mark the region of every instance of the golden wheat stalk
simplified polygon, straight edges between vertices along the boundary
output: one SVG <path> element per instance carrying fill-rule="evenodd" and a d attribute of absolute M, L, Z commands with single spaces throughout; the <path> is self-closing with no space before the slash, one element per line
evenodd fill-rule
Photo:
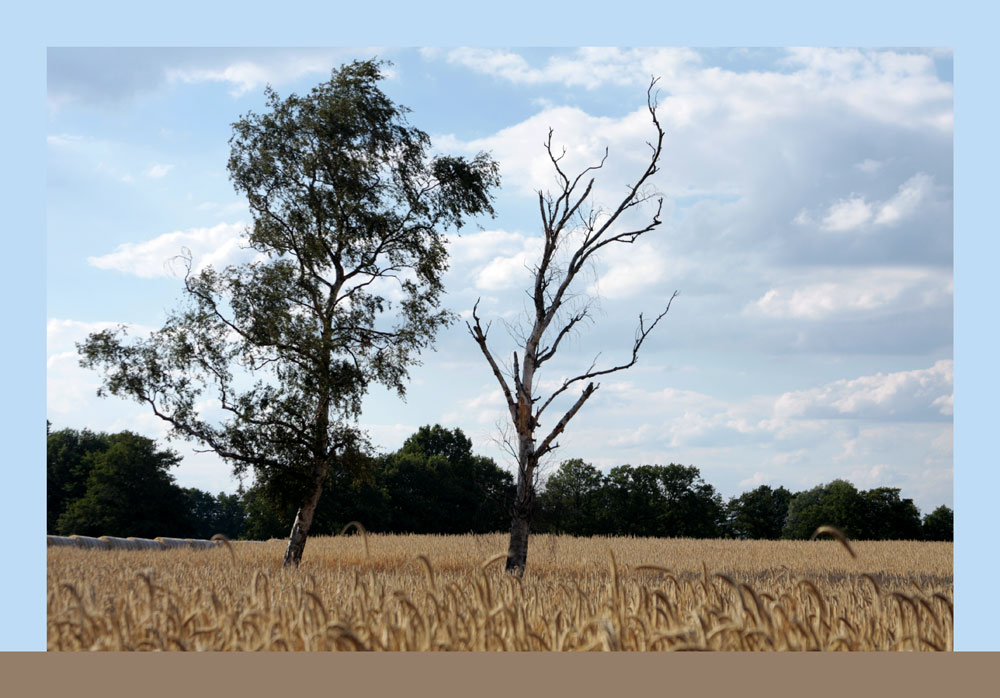
<path fill-rule="evenodd" d="M 826 525 L 817 528 L 811 536 L 809 540 L 813 540 L 820 535 L 829 535 L 837 539 L 840 543 L 850 554 L 853 559 L 857 557 L 848 540 L 844 534 L 840 530 L 835 527 Z"/>

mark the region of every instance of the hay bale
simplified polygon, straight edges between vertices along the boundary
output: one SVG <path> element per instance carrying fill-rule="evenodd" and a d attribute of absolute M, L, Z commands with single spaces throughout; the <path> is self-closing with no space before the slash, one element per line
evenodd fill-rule
<path fill-rule="evenodd" d="M 109 546 L 107 542 L 99 538 L 87 536 L 72 535 L 70 537 L 76 540 L 79 547 L 90 549 L 109 549 Z"/>
<path fill-rule="evenodd" d="M 47 547 L 58 546 L 78 547 L 77 541 L 71 537 L 65 536 L 47 535 L 46 537 Z"/>
<path fill-rule="evenodd" d="M 192 548 L 197 549 L 214 549 L 218 545 L 217 541 L 208 540 L 200 539 L 187 539 Z"/>
<path fill-rule="evenodd" d="M 166 549 L 188 548 L 192 547 L 187 539 L 185 539 L 166 537 L 157 537 L 155 540 L 161 543 Z"/>
<path fill-rule="evenodd" d="M 128 540 L 134 543 L 137 549 L 141 549 L 162 550 L 166 549 L 165 545 L 160 541 L 152 539 L 129 537 Z"/>
<path fill-rule="evenodd" d="M 125 538 L 110 536 L 101 536 L 100 539 L 106 542 L 110 549 L 121 550 L 133 550 L 138 548 L 129 539 Z"/>

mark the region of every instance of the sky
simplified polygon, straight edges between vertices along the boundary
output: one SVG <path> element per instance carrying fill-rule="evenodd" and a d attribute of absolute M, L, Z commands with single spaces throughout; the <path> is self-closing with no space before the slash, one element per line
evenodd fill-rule
<path fill-rule="evenodd" d="M 489 150 L 501 165 L 495 218 L 483 217 L 448 235 L 451 266 L 445 278 L 444 305 L 466 320 L 477 299 L 494 354 L 508 359 L 516 347 L 503 325 L 522 319 L 529 267 L 541 249 L 537 193 L 556 186 L 544 143 L 550 127 L 565 169 L 575 173 L 609 156 L 595 176 L 594 205 L 612 207 L 646 166 L 653 129 L 645 103 L 651 76 L 657 76 L 658 115 L 666 133 L 660 171 L 651 183 L 664 198 L 662 224 L 634 245 L 608 248 L 576 289 L 598 298 L 598 312 L 542 371 L 540 388 L 547 391 L 596 362 L 598 369 L 628 360 L 639 313 L 655 316 L 677 290 L 671 310 L 644 344 L 636 367 L 601 379 L 599 389 L 569 425 L 547 467 L 551 473 L 564 458 L 582 458 L 604 470 L 620 464 L 691 464 L 727 498 L 763 484 L 801 490 L 842 477 L 860 488 L 897 487 L 925 513 L 953 502 L 953 96 L 951 51 L 941 49 L 448 48 L 403 49 L 374 46 L 348 49 L 48 49 L 46 249 L 47 416 L 54 429 L 132 430 L 161 440 L 167 426 L 139 404 L 95 396 L 100 376 L 79 367 L 74 344 L 95 330 L 125 322 L 138 334 L 158 328 L 181 297 L 181 281 L 168 261 L 187 247 L 197 266 L 238 263 L 250 259 L 239 243 L 251 213 L 226 176 L 231 124 L 250 111 L 261 113 L 268 83 L 282 96 L 306 93 L 344 62 L 377 56 L 391 61 L 381 87 L 391 99 L 410 108 L 410 123 L 430 134 L 435 152 L 468 155 Z M 478 452 L 514 467 L 499 441 L 506 412 L 498 385 L 462 320 L 446 330 L 412 373 L 406 400 L 376 387 L 366 399 L 361 423 L 381 450 L 392 451 L 423 424 L 462 428 Z M 232 492 L 238 485 L 228 465 L 182 441 L 169 443 L 184 459 L 173 472 L 181 486 Z M 648 207 L 632 220 L 649 220 Z"/>

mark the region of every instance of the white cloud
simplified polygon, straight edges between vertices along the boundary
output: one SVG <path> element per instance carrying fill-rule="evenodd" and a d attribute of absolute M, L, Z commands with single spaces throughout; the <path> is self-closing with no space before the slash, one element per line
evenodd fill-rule
<path fill-rule="evenodd" d="M 154 179 L 164 178 L 173 168 L 175 166 L 171 164 L 162 164 L 156 163 L 144 172 L 145 176 Z"/>
<path fill-rule="evenodd" d="M 74 343 L 78 341 L 82 341 L 87 335 L 124 324 L 130 334 L 147 334 L 152 331 L 152 328 L 132 323 L 124 323 L 107 321 L 91 322 L 84 322 L 68 319 L 51 318 L 46 323 L 46 338 L 47 354 L 50 359 L 64 356 L 66 352 L 75 353 Z"/>
<path fill-rule="evenodd" d="M 642 294 L 652 287 L 666 280 L 676 279 L 679 275 L 693 267 L 690 262 L 675 256 L 668 258 L 651 243 L 638 242 L 632 245 L 611 245 L 601 251 L 601 258 L 598 263 L 606 270 L 601 272 L 597 282 L 587 288 L 587 293 L 610 299 L 632 298 Z"/>
<path fill-rule="evenodd" d="M 847 231 L 861 227 L 870 221 L 872 217 L 872 206 L 865 201 L 864 197 L 853 195 L 847 199 L 843 199 L 831 205 L 822 223 L 822 229 L 833 231 Z"/>
<path fill-rule="evenodd" d="M 233 58 L 223 64 L 213 61 L 168 68 L 164 73 L 168 82 L 192 83 L 213 82 L 229 84 L 229 93 L 234 97 L 240 97 L 263 88 L 267 84 L 278 85 L 290 82 L 310 74 L 327 75 L 348 56 L 342 49 L 323 50 L 295 50 L 266 53 L 259 57 L 247 58 Z M 361 49 L 361 55 L 375 55 L 378 49 Z M 394 72 L 386 67 L 383 72 L 391 78 Z"/>
<path fill-rule="evenodd" d="M 442 421 L 446 423 L 454 423 L 460 421 L 470 422 L 480 425 L 491 425 L 509 420 L 509 414 L 503 392 L 498 388 L 489 387 L 473 397 L 460 400 L 460 411 L 453 411 L 445 412 L 442 416 Z"/>
<path fill-rule="evenodd" d="M 515 125 L 503 129 L 491 136 L 464 142 L 450 135 L 434 135 L 433 142 L 443 150 L 490 151 L 499 162 L 505 185 L 537 200 L 537 191 L 556 191 L 558 183 L 557 174 L 545 148 L 549 128 L 553 130 L 552 150 L 556 157 L 567 149 L 559 165 L 571 178 L 588 167 L 600 164 L 607 148 L 609 156 L 603 168 L 592 173 L 596 181 L 593 198 L 596 203 L 607 205 L 621 197 L 621 185 L 636 178 L 648 164 L 649 149 L 645 144 L 655 133 L 647 110 L 643 107 L 620 118 L 591 116 L 579 108 L 560 106 L 544 110 Z M 585 179 L 578 189 L 581 194 L 586 183 Z"/>
<path fill-rule="evenodd" d="M 933 178 L 925 173 L 918 172 L 903 183 L 892 197 L 882 202 L 870 202 L 862 195 L 853 193 L 847 198 L 838 200 L 828 208 L 821 222 L 821 228 L 828 231 L 841 232 L 869 229 L 873 226 L 892 226 L 907 218 L 913 217 L 928 200 L 933 191 L 934 185 Z M 800 224 L 808 224 L 812 222 L 812 218 L 804 208 L 793 221 Z"/>
<path fill-rule="evenodd" d="M 532 67 L 525 58 L 514 52 L 498 49 L 474 48 L 457 48 L 447 52 L 447 62 L 518 84 L 537 84 L 557 82 L 569 86 L 581 86 L 592 89 L 608 84 L 631 84 L 648 81 L 651 70 L 661 75 L 673 75 L 688 64 L 698 65 L 700 58 L 696 52 L 688 48 L 624 49 L 609 47 L 583 47 L 566 56 L 552 56 L 541 69 Z M 437 58 L 437 53 L 425 52 L 424 58 Z"/>
<path fill-rule="evenodd" d="M 362 422 L 358 425 L 368 433 L 375 447 L 386 452 L 398 450 L 409 437 L 417 431 L 419 427 L 408 424 L 399 423 L 393 424 L 382 424 Z"/>
<path fill-rule="evenodd" d="M 950 132 L 953 126 L 953 85 L 939 80 L 933 57 L 922 53 L 903 53 L 892 51 L 820 48 L 794 48 L 789 50 L 787 64 L 801 68 L 792 75 L 828 103 L 838 103 L 869 118 L 909 127 L 929 127 L 936 130 Z"/>
<path fill-rule="evenodd" d="M 84 340 L 89 334 L 125 324 L 129 335 L 147 335 L 152 329 L 132 323 L 121 323 L 105 321 L 93 322 L 84 322 L 68 319 L 49 318 L 46 325 L 46 407 L 48 414 L 58 420 L 72 416 L 80 416 L 81 410 L 87 411 L 99 384 L 96 375 L 86 371 L 79 366 L 79 356 L 75 344 Z"/>
<path fill-rule="evenodd" d="M 485 230 L 480 232 L 458 235 L 448 239 L 449 258 L 454 262 L 459 264 L 470 263 L 481 263 L 499 256 L 513 254 L 523 249 L 526 244 L 527 237 L 520 233 L 501 230 Z"/>
<path fill-rule="evenodd" d="M 191 251 L 195 271 L 209 265 L 222 266 L 236 261 L 243 257 L 249 258 L 253 254 L 241 248 L 241 242 L 245 227 L 242 222 L 232 223 L 221 223 L 210 228 L 196 228 L 164 234 L 142 243 L 126 243 L 118 246 L 115 251 L 106 255 L 87 258 L 88 263 L 100 269 L 111 269 L 145 278 L 171 276 L 183 270 L 171 261 L 182 253 L 185 248 Z"/>
<path fill-rule="evenodd" d="M 680 127 L 703 120 L 722 108 L 737 121 L 749 121 L 765 116 L 773 117 L 801 112 L 803 108 L 844 109 L 881 122 L 948 132 L 952 131 L 952 84 L 939 80 L 932 55 L 883 51 L 801 48 L 789 49 L 783 64 L 792 69 L 785 73 L 758 71 L 739 73 L 712 66 L 705 67 L 699 53 L 690 49 L 623 49 L 603 47 L 578 49 L 570 54 L 550 57 L 542 67 L 536 67 L 518 53 L 503 50 L 459 48 L 448 52 L 447 61 L 517 84 L 557 83 L 591 89 L 608 84 L 646 85 L 651 75 L 660 75 L 665 117 Z"/>
<path fill-rule="evenodd" d="M 855 164 L 855 167 L 861 171 L 870 174 L 874 174 L 881 170 L 885 163 L 871 158 L 866 158 L 865 160 Z"/>
<path fill-rule="evenodd" d="M 799 418 L 823 419 L 848 418 L 875 420 L 881 419 L 918 421 L 950 419 L 953 390 L 953 360 L 939 360 L 930 368 L 866 376 L 851 380 L 841 380 L 817 388 L 786 393 L 780 396 L 775 403 L 775 414 L 780 418 Z"/>
<path fill-rule="evenodd" d="M 531 265 L 535 260 L 526 252 L 520 252 L 512 256 L 495 258 L 482 268 L 476 276 L 475 284 L 478 289 L 492 291 L 521 287 L 531 278 Z"/>
<path fill-rule="evenodd" d="M 918 173 L 901 185 L 897 193 L 882 205 L 875 220 L 875 224 L 889 225 L 896 224 L 901 220 L 914 214 L 918 209 L 920 205 L 927 197 L 933 186 L 933 179 L 925 173 Z"/>
<path fill-rule="evenodd" d="M 752 490 L 763 485 L 768 485 L 771 481 L 771 477 L 769 474 L 762 472 L 754 472 L 754 474 L 750 477 L 740 481 L 739 485 L 747 490 Z"/>
<path fill-rule="evenodd" d="M 125 183 L 130 183 L 134 181 L 134 179 L 131 174 L 124 172 L 118 168 L 107 164 L 103 161 L 98 161 L 94 167 L 95 171 L 101 174 L 106 175 Z"/>
<path fill-rule="evenodd" d="M 870 312 L 897 313 L 952 304 L 953 284 L 951 269 L 891 267 L 872 267 L 862 269 L 850 268 L 818 269 L 813 272 L 812 277 L 825 276 L 830 280 L 799 284 L 792 280 L 770 289 L 760 299 L 744 308 L 745 315 L 804 320 L 821 320 L 835 316 Z"/>
<path fill-rule="evenodd" d="M 851 470 L 847 479 L 859 489 L 869 489 L 879 487 L 890 487 L 899 482 L 901 472 L 899 468 L 883 463 L 879 463 L 872 465 L 866 465 Z M 907 496 L 904 492 L 903 497 Z"/>
<path fill-rule="evenodd" d="M 794 223 L 801 225 L 811 225 L 813 221 L 812 217 L 805 208 L 799 211 L 799 212 L 793 220 Z"/>
<path fill-rule="evenodd" d="M 488 231 L 477 236 L 469 236 L 467 241 L 453 246 L 459 260 L 470 264 L 475 288 L 485 291 L 496 291 L 524 287 L 531 278 L 531 270 L 541 254 L 542 242 L 541 238 L 527 237 L 521 234 L 509 234 L 502 231 Z M 490 259 L 484 264 L 480 263 L 486 259 Z"/>

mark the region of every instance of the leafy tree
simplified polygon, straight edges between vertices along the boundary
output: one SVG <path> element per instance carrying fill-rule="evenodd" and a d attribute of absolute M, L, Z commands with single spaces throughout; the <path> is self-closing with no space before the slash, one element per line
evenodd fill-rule
<path fill-rule="evenodd" d="M 649 161 L 632 185 L 627 186 L 623 198 L 606 211 L 593 204 L 590 198 L 595 179 L 588 174 L 601 168 L 605 159 L 571 177 L 560 167 L 561 156 L 553 152 L 551 128 L 546 147 L 560 189 L 555 195 L 539 192 L 539 208 L 542 220 L 543 242 L 541 255 L 533 267 L 533 280 L 529 289 L 530 307 L 526 324 L 516 332 L 517 349 L 512 353 L 510 369 L 504 372 L 488 346 L 489 323 L 484 328 L 474 306 L 468 330 L 478 345 L 499 384 L 506 401 L 516 441 L 510 446 L 518 461 L 516 497 L 512 509 L 506 570 L 520 575 L 524 572 L 535 499 L 536 473 L 540 459 L 558 447 L 556 439 L 599 386 L 594 378 L 630 368 L 637 362 L 639 350 L 649 334 L 668 311 L 671 303 L 649 323 L 641 315 L 631 348 L 631 357 L 623 363 L 598 369 L 593 362 L 587 370 L 566 379 L 547 396 L 537 392 L 541 367 L 555 356 L 563 339 L 591 315 L 592 299 L 579 292 L 574 284 L 580 272 L 597 258 L 593 256 L 609 245 L 630 244 L 661 224 L 662 197 L 649 223 L 633 225 L 628 212 L 654 197 L 643 189 L 658 170 L 664 133 L 657 119 L 653 90 L 655 79 L 647 92 L 647 104 L 656 136 L 650 147 Z M 573 386 L 583 388 L 550 429 L 539 431 L 541 417 L 551 404 Z"/>
<path fill-rule="evenodd" d="M 922 536 L 924 540 L 935 541 L 954 541 L 953 522 L 953 510 L 946 506 L 942 505 L 926 516 L 922 523 Z"/>
<path fill-rule="evenodd" d="M 439 510 L 440 484 L 443 479 L 438 469 L 447 462 L 440 455 L 430 459 L 424 454 L 406 451 L 390 455 L 385 459 L 382 478 L 390 503 L 390 532 L 432 533 L 438 525 L 447 525 L 447 519 Z"/>
<path fill-rule="evenodd" d="M 267 496 L 262 486 L 254 485 L 243 491 L 241 501 L 245 514 L 245 523 L 240 537 L 249 540 L 267 540 L 280 537 L 288 532 L 286 523 L 289 515 L 294 515 L 294 505 L 284 508 L 280 506 L 272 499 Z M 321 502 L 325 504 L 329 497 L 325 497 Z"/>
<path fill-rule="evenodd" d="M 602 532 L 600 527 L 603 516 L 603 493 L 604 479 L 601 473 L 596 467 L 577 458 L 564 461 L 560 464 L 558 471 L 549 477 L 542 492 L 539 496 L 539 517 L 545 524 L 545 528 L 553 532 L 584 536 L 591 536 Z"/>
<path fill-rule="evenodd" d="M 151 537 L 187 534 L 191 521 L 183 492 L 177 487 L 168 471 L 181 460 L 174 451 L 157 449 L 154 440 L 127 431 L 106 437 L 108 448 L 92 456 L 92 466 L 88 475 L 84 494 L 70 503 L 57 522 L 56 529 L 60 534 L 105 535 Z"/>
<path fill-rule="evenodd" d="M 231 539 L 236 539 L 241 536 L 245 522 L 245 511 L 238 495 L 231 495 L 221 492 L 216 496 L 196 488 L 185 488 L 183 492 L 188 503 L 191 521 L 190 537 L 208 539 L 219 532 Z"/>
<path fill-rule="evenodd" d="M 93 457 L 105 451 L 109 445 L 107 434 L 96 434 L 86 429 L 79 431 L 71 429 L 64 429 L 53 432 L 47 429 L 47 532 L 56 534 L 59 530 L 57 523 L 69 504 L 83 496 L 86 491 L 88 477 L 93 466 Z"/>
<path fill-rule="evenodd" d="M 216 524 L 217 532 L 225 535 L 231 539 L 236 539 L 242 537 L 246 519 L 246 514 L 239 493 L 229 494 L 220 491 L 216 496 L 217 504 Z"/>
<path fill-rule="evenodd" d="M 879 487 L 862 493 L 862 521 L 856 536 L 860 539 L 877 540 L 920 540 L 922 536 L 920 512 L 911 499 L 900 499 L 900 488 Z"/>
<path fill-rule="evenodd" d="M 660 533 L 659 522 L 663 507 L 663 500 L 656 477 L 650 466 L 641 466 L 634 468 L 628 464 L 611 468 L 605 479 L 608 506 L 605 514 L 607 533 L 615 535 L 648 536 L 656 536 Z"/>
<path fill-rule="evenodd" d="M 721 497 L 710 484 L 703 482 L 697 467 L 672 464 L 667 466 L 647 465 L 635 467 L 626 465 L 613 468 L 605 478 L 607 533 L 618 535 L 674 537 L 719 537 L 724 516 L 724 508 Z"/>
<path fill-rule="evenodd" d="M 661 535 L 684 537 L 710 538 L 719 536 L 724 518 L 724 507 L 721 496 L 715 490 L 713 486 L 703 481 L 697 467 L 672 464 L 666 466 L 658 466 L 657 478 L 664 496 L 666 505 L 665 512 L 661 517 Z"/>
<path fill-rule="evenodd" d="M 851 483 L 839 479 L 793 495 L 789 503 L 788 514 L 782 535 L 785 538 L 798 539 L 808 539 L 818 527 L 825 525 L 837 526 L 848 538 L 856 538 L 864 530 L 862 521 L 863 497 Z"/>
<path fill-rule="evenodd" d="M 259 260 L 218 271 L 210 266 L 195 272 L 189 257 L 184 282 L 185 302 L 151 337 L 126 344 L 123 328 L 93 334 L 80 346 L 82 366 L 103 371 L 102 393 L 143 402 L 171 425 L 171 436 L 194 440 L 230 463 L 238 475 L 250 470 L 278 503 L 297 506 L 283 565 L 298 565 L 322 494 L 332 471 L 361 468 L 368 443 L 356 425 L 364 395 L 372 382 L 394 389 L 403 397 L 409 369 L 453 316 L 438 308 L 448 259 L 442 230 L 461 227 L 468 216 L 493 212 L 491 191 L 498 183 L 498 165 L 482 152 L 472 160 L 443 155 L 429 158 L 429 136 L 406 123 L 407 109 L 396 105 L 378 88 L 382 63 L 370 59 L 343 66 L 307 95 L 281 98 L 268 87 L 266 114 L 249 113 L 234 124 L 228 170 L 236 190 L 247 197 L 253 219 L 246 241 Z M 216 420 L 198 410 L 206 392 L 214 395 L 224 416 Z"/>
<path fill-rule="evenodd" d="M 765 484 L 730 500 L 727 507 L 729 529 L 731 534 L 739 538 L 754 539 L 780 539 L 788 512 L 788 506 L 793 494 L 783 487 L 773 489 Z"/>
<path fill-rule="evenodd" d="M 349 521 L 360 521 L 369 532 L 389 531 L 390 511 L 388 498 L 377 472 L 378 464 L 369 458 L 366 463 L 353 470 L 338 470 L 331 472 L 324 494 L 315 511 L 311 531 L 311 535 L 337 535 Z M 245 511 L 245 521 L 242 537 L 253 540 L 262 540 L 279 537 L 285 532 L 286 522 L 295 516 L 297 504 L 281 496 L 282 490 L 263 483 L 256 483 L 243 492 L 240 501 Z"/>
<path fill-rule="evenodd" d="M 422 427 L 408 438 L 401 449 L 385 458 L 382 479 L 392 507 L 391 530 L 424 533 L 485 533 L 501 530 L 507 522 L 513 486 L 512 475 L 498 466 L 491 459 L 473 455 L 471 442 L 460 429 L 449 430 L 435 425 Z"/>

